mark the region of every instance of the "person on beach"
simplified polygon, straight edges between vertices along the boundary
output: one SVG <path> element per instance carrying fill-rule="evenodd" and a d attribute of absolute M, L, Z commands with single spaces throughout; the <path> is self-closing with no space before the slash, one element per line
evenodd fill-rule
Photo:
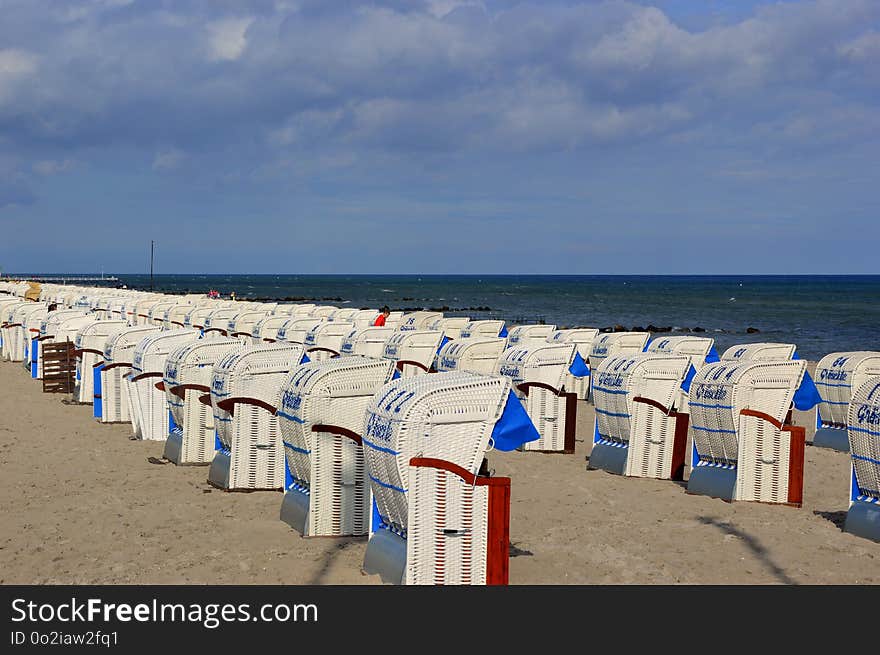
<path fill-rule="evenodd" d="M 381 312 L 374 322 L 372 326 L 385 326 L 386 320 L 390 314 L 390 310 L 387 305 L 382 307 Z"/>

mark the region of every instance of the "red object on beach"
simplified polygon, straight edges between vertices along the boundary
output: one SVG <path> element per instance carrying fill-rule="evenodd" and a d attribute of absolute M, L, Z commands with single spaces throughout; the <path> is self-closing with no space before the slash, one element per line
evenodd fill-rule
<path fill-rule="evenodd" d="M 379 314 L 379 315 L 376 319 L 373 324 L 373 326 L 385 326 L 386 319 L 384 315 L 385 314 Z"/>

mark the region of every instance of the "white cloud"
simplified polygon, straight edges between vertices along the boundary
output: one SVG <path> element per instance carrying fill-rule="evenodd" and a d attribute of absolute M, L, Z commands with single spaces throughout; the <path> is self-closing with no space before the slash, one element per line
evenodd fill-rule
<path fill-rule="evenodd" d="M 172 170 L 178 168 L 186 158 L 187 154 L 177 148 L 169 148 L 156 153 L 152 165 L 152 169 L 156 171 Z"/>
<path fill-rule="evenodd" d="M 24 51 L 15 49 L 4 49 L 0 51 L 0 78 L 5 77 L 9 78 L 27 75 L 36 71 L 37 67 L 37 58 L 33 55 Z"/>
<path fill-rule="evenodd" d="M 255 19 L 248 17 L 244 18 L 228 18 L 212 22 L 207 25 L 209 54 L 210 58 L 215 61 L 219 60 L 232 61 L 237 60 L 244 52 L 247 46 L 246 31 Z"/>

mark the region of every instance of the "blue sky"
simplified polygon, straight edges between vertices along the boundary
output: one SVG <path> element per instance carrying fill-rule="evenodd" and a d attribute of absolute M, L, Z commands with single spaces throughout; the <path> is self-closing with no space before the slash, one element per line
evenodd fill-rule
<path fill-rule="evenodd" d="M 875 0 L 788 2 L 665 0 L 634 2 L 399 0 L 372 2 L 313 0 L 244 1 L 2 0 L 0 27 L 0 268 L 14 271 L 143 272 L 149 268 L 149 239 L 156 239 L 159 272 L 344 273 L 878 273 L 877 245 L 880 241 L 880 3 Z"/>

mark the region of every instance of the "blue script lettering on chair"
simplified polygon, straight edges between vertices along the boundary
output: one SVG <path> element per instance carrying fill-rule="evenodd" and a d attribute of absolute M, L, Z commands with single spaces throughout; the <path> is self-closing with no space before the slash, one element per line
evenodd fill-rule
<path fill-rule="evenodd" d="M 509 377 L 515 380 L 522 380 L 521 371 L 518 366 L 504 365 L 499 368 L 500 374 L 504 376 Z"/>
<path fill-rule="evenodd" d="M 857 419 L 859 423 L 875 425 L 880 424 L 880 408 L 870 405 L 866 405 L 862 404 L 857 411 Z"/>
<path fill-rule="evenodd" d="M 445 369 L 455 369 L 457 365 L 457 359 L 449 357 L 441 357 L 441 367 Z"/>
<path fill-rule="evenodd" d="M 302 398 L 300 394 L 288 388 L 284 393 L 281 405 L 294 411 L 298 411 L 302 402 Z"/>
<path fill-rule="evenodd" d="M 623 387 L 624 379 L 623 375 L 616 373 L 604 372 L 599 375 L 598 384 L 601 387 L 605 387 L 609 388 L 614 387 Z"/>
<path fill-rule="evenodd" d="M 722 400 L 726 399 L 727 393 L 727 388 L 722 386 L 715 386 L 707 384 L 699 384 L 695 391 L 695 398 L 698 400 L 704 399 L 709 400 Z"/>
<path fill-rule="evenodd" d="M 371 437 L 376 440 L 380 440 L 386 443 L 391 443 L 393 429 L 392 428 L 391 420 L 374 414 L 370 414 L 366 428 L 366 435 L 369 439 Z"/>
<path fill-rule="evenodd" d="M 848 371 L 838 371 L 826 369 L 822 369 L 820 376 L 820 380 L 835 381 L 845 381 L 848 377 Z M 841 358 L 842 360 L 837 360 L 832 366 L 842 366 L 847 358 Z M 841 361 L 840 365 L 837 361 Z"/>

